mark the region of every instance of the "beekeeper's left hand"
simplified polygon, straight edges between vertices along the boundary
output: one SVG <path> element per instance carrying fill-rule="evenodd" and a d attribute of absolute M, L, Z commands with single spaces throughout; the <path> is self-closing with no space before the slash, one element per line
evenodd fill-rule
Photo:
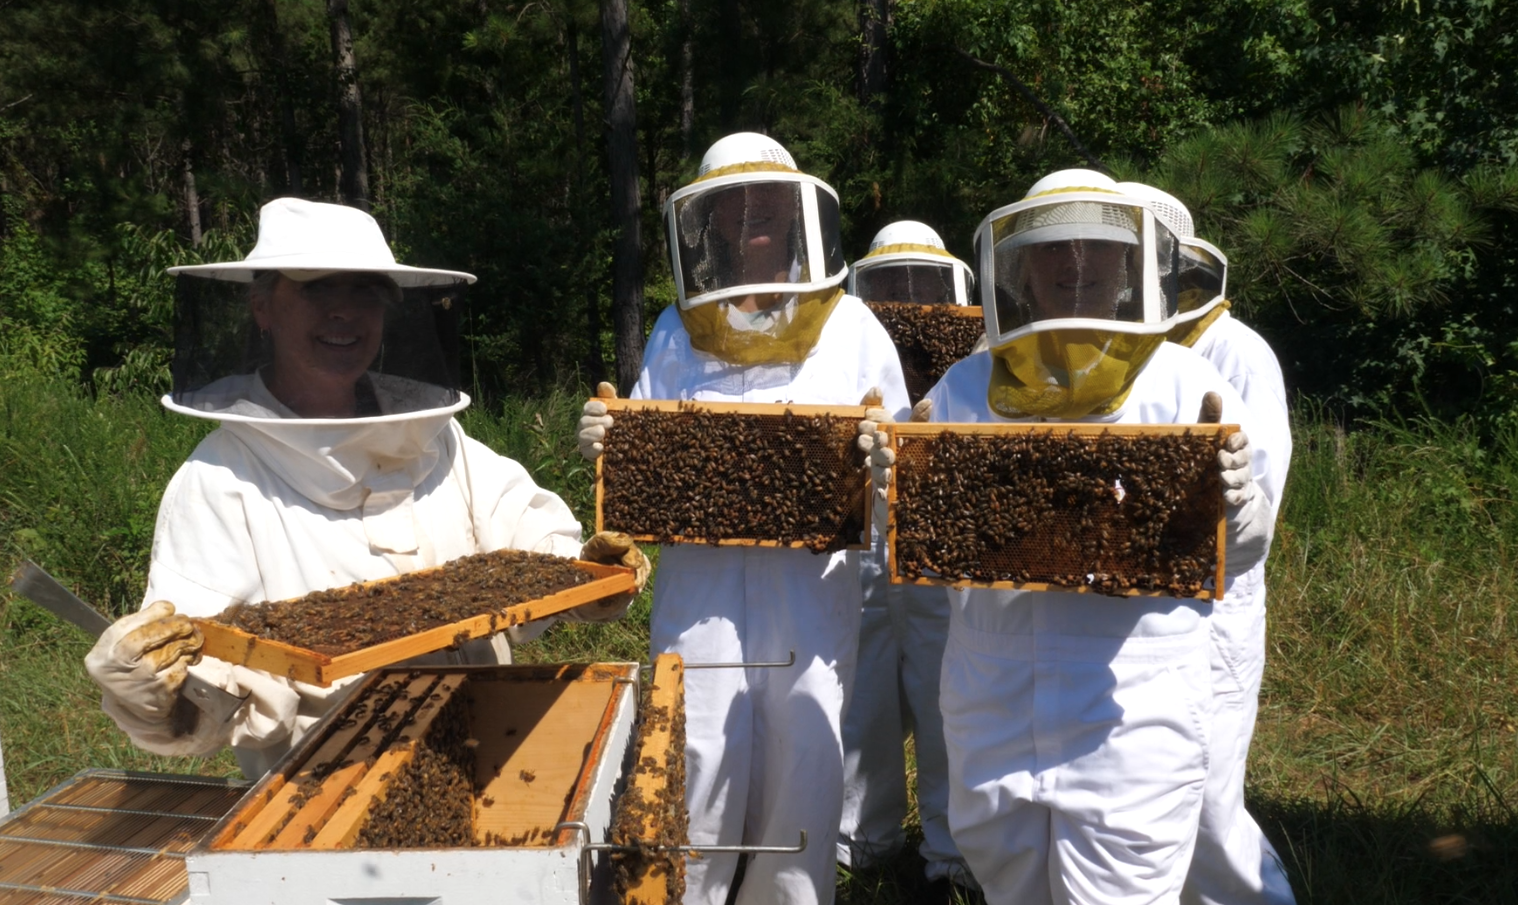
<path fill-rule="evenodd" d="M 632 591 L 578 607 L 565 614 L 568 621 L 592 622 L 607 622 L 621 617 L 631 603 L 646 585 L 651 571 L 651 563 L 629 535 L 621 532 L 602 531 L 595 534 L 585 542 L 580 555 L 581 560 L 608 565 L 616 565 L 634 569 L 635 586 Z"/>

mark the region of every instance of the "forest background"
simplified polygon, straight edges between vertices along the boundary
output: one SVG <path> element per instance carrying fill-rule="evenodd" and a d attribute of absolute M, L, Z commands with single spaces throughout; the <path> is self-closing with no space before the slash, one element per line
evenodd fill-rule
<path fill-rule="evenodd" d="M 0 567 L 27 554 L 115 613 L 138 605 L 158 494 L 206 426 L 163 416 L 153 399 L 166 388 L 174 335 L 171 264 L 239 258 L 252 246 L 258 205 L 284 194 L 361 204 L 375 212 L 402 261 L 477 273 L 463 320 L 468 430 L 520 460 L 585 514 L 589 480 L 572 448 L 576 398 L 603 375 L 627 386 L 652 319 L 674 299 L 659 210 L 716 137 L 743 128 L 773 135 L 842 196 L 845 251 L 858 257 L 877 228 L 902 217 L 927 221 L 965 258 L 976 223 L 1053 168 L 1096 165 L 1167 188 L 1191 206 L 1200 234 L 1230 255 L 1233 310 L 1273 342 L 1293 396 L 1297 452 L 1271 565 L 1271 656 L 1250 778 L 1251 804 L 1284 853 L 1301 901 L 1518 902 L 1518 620 L 1508 620 L 1518 522 L 1518 232 L 1518 5 L 1492 0 L 1130 0 L 648 0 L 0 0 Z M 78 664 L 86 642 L 1 590 L 0 715 L 13 797 L 21 801 L 86 764 L 226 770 L 143 758 L 104 721 Z M 556 630 L 528 657 L 643 656 L 647 600 L 623 628 Z M 845 901 L 912 901 L 911 862 L 899 877 L 844 877 Z"/>

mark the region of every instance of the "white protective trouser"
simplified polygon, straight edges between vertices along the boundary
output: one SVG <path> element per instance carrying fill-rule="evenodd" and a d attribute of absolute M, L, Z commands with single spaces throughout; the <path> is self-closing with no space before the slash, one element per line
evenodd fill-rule
<path fill-rule="evenodd" d="M 1196 848 L 1181 900 L 1188 905 L 1240 905 L 1244 903 L 1287 905 L 1296 902 L 1279 856 L 1245 807 L 1244 775 L 1256 718 L 1265 660 L 1266 593 L 1263 564 L 1234 582 L 1229 594 L 1215 605 L 1210 621 L 1211 667 L 1214 703 L 1210 761 Z"/>
<path fill-rule="evenodd" d="M 1212 764 L 1207 783 L 1195 857 L 1182 897 L 1188 905 L 1292 905 L 1295 900 L 1279 857 L 1244 806 L 1244 788 L 1247 759 L 1255 724 L 1265 656 L 1266 594 L 1263 566 L 1236 581 L 1225 598 L 1214 607 L 1212 634 L 1216 719 L 1212 733 Z M 1238 391 L 1258 427 L 1251 432 L 1255 476 L 1278 511 L 1291 457 L 1292 443 L 1285 388 L 1279 363 L 1265 339 L 1224 311 L 1192 346 Z M 1224 421 L 1233 417 L 1225 410 Z"/>
<path fill-rule="evenodd" d="M 950 821 L 956 842 L 991 905 L 1036 905 L 1040 903 L 1176 903 L 1194 847 L 1207 768 L 1211 697 L 1206 619 L 1199 613 L 1150 614 L 1182 632 L 1107 638 L 1021 629 L 1045 622 L 1048 608 L 1139 606 L 1132 602 L 1044 592 L 1012 592 L 1017 599 L 993 598 L 994 591 L 958 592 L 943 667 L 942 704 L 951 786 Z M 1176 609 L 1206 609 L 1204 604 L 1177 601 Z M 1009 610 L 1027 609 L 1020 620 Z"/>
<path fill-rule="evenodd" d="M 949 622 L 949 606 L 946 588 L 889 583 L 883 542 L 878 539 L 873 549 L 860 555 L 863 592 L 858 667 L 843 730 L 845 759 L 843 811 L 837 850 L 840 864 L 861 869 L 897 853 L 904 844 L 903 822 L 909 810 L 904 741 L 909 732 L 913 735 L 917 769 L 917 803 L 924 839 L 920 849 L 929 879 L 948 878 L 960 883 L 972 882 L 949 832 L 947 760 L 939 708 L 939 681 Z"/>
<path fill-rule="evenodd" d="M 814 554 L 807 551 L 749 547 L 663 547 L 651 621 L 651 647 L 655 653 L 678 652 L 688 664 L 785 661 L 794 649 L 795 666 L 688 670 L 685 675 L 687 798 L 691 844 L 794 846 L 804 829 L 808 847 L 800 854 L 756 854 L 749 858 L 737 903 L 827 903 L 833 900 L 836 871 L 834 857 L 843 782 L 841 720 L 854 673 L 860 607 L 857 553 Z M 707 854 L 687 862 L 686 904 L 724 905 L 738 864 L 736 854 Z"/>

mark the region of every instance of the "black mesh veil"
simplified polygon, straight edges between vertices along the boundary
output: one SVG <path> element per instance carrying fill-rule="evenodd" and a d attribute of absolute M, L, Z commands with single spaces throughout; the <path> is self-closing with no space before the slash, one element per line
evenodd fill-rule
<path fill-rule="evenodd" d="M 251 283 L 184 275 L 176 277 L 176 342 L 172 373 L 172 399 L 177 405 L 210 415 L 276 416 L 262 387 L 284 358 L 277 353 L 278 331 L 261 330 L 253 314 L 252 294 L 268 290 L 278 278 L 266 271 Z M 382 275 L 371 275 L 384 321 L 379 342 L 355 386 L 360 416 L 400 414 L 452 406 L 461 398 L 459 382 L 458 318 L 466 285 L 462 282 L 402 289 Z"/>

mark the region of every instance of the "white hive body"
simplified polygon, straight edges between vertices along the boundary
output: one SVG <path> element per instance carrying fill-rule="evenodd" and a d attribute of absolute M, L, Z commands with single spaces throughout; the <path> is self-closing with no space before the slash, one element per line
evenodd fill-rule
<path fill-rule="evenodd" d="M 540 905 L 610 900 L 610 865 L 605 851 L 585 858 L 591 876 L 581 877 L 586 842 L 606 843 L 638 707 L 638 667 L 634 664 L 599 664 L 586 667 L 485 667 L 409 672 L 412 677 L 430 672 L 466 679 L 452 690 L 467 701 L 470 750 L 474 759 L 473 847 L 360 848 L 350 839 L 324 848 L 331 827 L 344 821 L 344 805 L 366 811 L 379 807 L 370 790 L 405 768 L 387 769 L 384 754 L 370 757 L 369 776 L 342 783 L 356 790 L 325 805 L 326 817 L 310 816 L 327 790 L 303 784 L 288 823 L 260 817 L 260 808 L 272 808 L 300 782 L 301 772 L 326 758 L 342 732 L 356 721 L 344 717 L 365 692 L 359 692 L 261 781 L 188 857 L 189 902 L 210 905 L 439 905 L 489 901 Z M 360 757 L 348 752 L 330 777 L 337 777 Z M 583 824 L 588 831 L 555 829 L 566 823 Z M 381 675 L 366 681 L 365 689 L 377 688 Z M 360 728 L 362 743 L 374 730 Z M 346 834 L 351 838 L 368 815 Z M 406 669 L 381 674 L 407 676 Z"/>

